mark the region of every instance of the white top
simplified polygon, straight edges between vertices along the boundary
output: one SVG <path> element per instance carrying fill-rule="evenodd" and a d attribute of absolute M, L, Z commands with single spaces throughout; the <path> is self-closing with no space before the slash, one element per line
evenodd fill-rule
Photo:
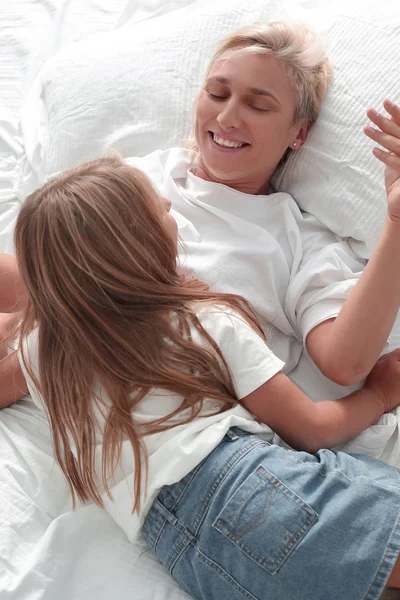
<path fill-rule="evenodd" d="M 143 158 L 130 158 L 125 162 L 144 171 L 163 195 L 172 202 L 172 213 L 178 222 L 179 234 L 185 246 L 180 252 L 181 264 L 217 291 L 236 293 L 244 296 L 251 302 L 258 314 L 267 336 L 268 344 L 277 356 L 285 362 L 285 373 L 310 397 L 315 400 L 341 397 L 356 387 L 344 388 L 325 378 L 303 349 L 306 336 L 316 325 L 338 314 L 346 297 L 357 281 L 364 265 L 356 256 L 346 242 L 336 236 L 314 217 L 301 211 L 291 196 L 285 193 L 272 193 L 268 195 L 253 195 L 242 193 L 224 185 L 203 180 L 194 175 L 193 152 L 175 147 L 166 151 L 157 151 Z"/>
<path fill-rule="evenodd" d="M 152 503 L 163 486 L 177 482 L 197 466 L 220 442 L 230 427 L 237 426 L 244 430 L 263 435 L 268 441 L 272 441 L 273 433 L 268 426 L 257 422 L 254 416 L 243 407 L 238 405 L 222 413 L 211 416 L 203 416 L 214 412 L 221 405 L 218 401 L 205 399 L 199 418 L 159 434 L 144 437 L 149 459 L 147 494 L 143 494 L 140 515 L 133 514 L 134 464 L 132 448 L 129 440 L 123 441 L 121 459 L 111 490 L 113 501 L 104 493 L 102 497 L 106 509 L 132 541 L 138 536 L 144 519 Z M 256 332 L 235 312 L 217 307 L 201 308 L 197 313 L 202 325 L 219 346 L 230 369 L 239 400 L 258 388 L 281 370 L 284 365 L 272 352 Z M 139 423 L 163 417 L 175 410 L 181 403 L 183 397 L 159 389 L 153 391 L 134 409 L 133 416 Z M 37 329 L 25 341 L 25 351 L 34 374 L 38 378 Z M 101 477 L 102 434 L 103 416 L 97 411 L 99 427 L 96 450 L 96 468 Z M 20 359 L 32 399 L 38 407 L 43 409 L 43 400 Z M 195 342 L 202 343 L 202 339 L 197 331 L 192 327 L 192 337 Z M 95 390 L 107 403 L 107 397 L 98 384 Z M 180 414 L 180 420 L 189 414 L 185 411 Z M 171 423 L 178 422 L 176 417 Z"/>

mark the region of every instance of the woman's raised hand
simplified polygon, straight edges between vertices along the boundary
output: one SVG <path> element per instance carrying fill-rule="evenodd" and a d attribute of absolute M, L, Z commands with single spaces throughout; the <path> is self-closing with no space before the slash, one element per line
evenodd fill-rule
<path fill-rule="evenodd" d="M 364 129 L 365 134 L 371 139 L 378 143 L 384 149 L 375 147 L 373 150 L 373 155 L 385 164 L 385 184 L 388 201 L 388 215 L 391 220 L 400 222 L 400 107 L 387 99 L 382 103 L 389 116 L 389 118 L 379 113 L 372 108 L 368 108 L 367 115 L 372 122 L 376 127 L 367 124 Z"/>

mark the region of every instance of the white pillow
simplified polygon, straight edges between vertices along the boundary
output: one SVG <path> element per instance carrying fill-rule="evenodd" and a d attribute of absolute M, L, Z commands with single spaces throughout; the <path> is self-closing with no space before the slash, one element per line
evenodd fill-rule
<path fill-rule="evenodd" d="M 139 23 L 131 22 L 109 34 L 100 34 L 74 46 L 50 59 L 43 68 L 25 104 L 22 115 L 25 145 L 32 164 L 42 176 L 74 165 L 78 161 L 98 156 L 101 151 L 110 147 L 116 148 L 126 156 L 142 156 L 159 148 L 163 149 L 181 144 L 190 132 L 194 99 L 201 85 L 210 56 L 219 40 L 242 25 L 260 20 L 266 20 L 281 12 L 279 0 L 257 0 L 247 5 L 241 0 L 222 0 L 195 3 L 186 7 Z"/>
<path fill-rule="evenodd" d="M 374 143 L 364 135 L 363 126 L 367 123 L 366 110 L 370 105 L 384 113 L 382 102 L 387 97 L 400 104 L 400 8 L 398 0 L 371 0 L 357 6 L 351 1 L 348 9 L 343 9 L 328 29 L 330 54 L 335 66 L 335 80 L 322 109 L 320 116 L 310 133 L 306 145 L 298 152 L 293 152 L 283 169 L 275 178 L 276 187 L 292 194 L 302 209 L 312 213 L 341 237 L 350 237 L 349 241 L 358 255 L 367 258 L 374 246 L 380 233 L 386 213 L 386 196 L 383 181 L 383 165 L 371 154 Z"/>
<path fill-rule="evenodd" d="M 226 0 L 215 2 L 197 2 L 185 8 L 139 23 L 129 23 L 114 32 L 98 35 L 51 59 L 45 66 L 27 100 L 22 115 L 24 139 L 29 159 L 41 179 L 48 174 L 71 166 L 82 160 L 98 156 L 105 148 L 114 147 L 127 156 L 144 155 L 154 150 L 182 144 L 190 131 L 193 103 L 211 55 L 218 41 L 240 26 L 254 21 L 282 18 L 301 18 L 327 30 L 333 59 L 336 65 L 336 78 L 318 122 L 312 130 L 306 146 L 292 156 L 275 181 L 278 188 L 292 194 L 302 208 L 314 214 L 337 234 L 354 239 L 353 247 L 360 256 L 367 256 L 381 228 L 386 209 L 382 168 L 371 154 L 372 143 L 362 134 L 362 125 L 366 122 L 365 111 L 370 104 L 379 109 L 384 96 L 400 101 L 398 60 L 400 37 L 396 30 L 399 24 L 397 0 L 385 0 L 384 14 L 380 0 L 351 4 L 350 9 L 336 4 L 335 12 L 328 15 L 325 0 L 256 0 L 248 5 L 241 0 Z"/>

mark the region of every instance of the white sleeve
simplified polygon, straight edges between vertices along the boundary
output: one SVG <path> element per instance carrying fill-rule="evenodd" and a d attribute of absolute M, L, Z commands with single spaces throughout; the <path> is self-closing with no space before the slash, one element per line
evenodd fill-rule
<path fill-rule="evenodd" d="M 38 330 L 36 327 L 23 341 L 23 350 L 25 359 L 36 378 L 39 379 L 38 356 Z M 29 374 L 24 364 L 20 350 L 18 353 L 18 358 L 21 369 L 25 377 L 29 392 L 33 401 L 38 408 L 44 411 L 44 405 L 42 397 L 37 388 L 33 380 Z"/>
<path fill-rule="evenodd" d="M 224 307 L 214 307 L 199 313 L 198 316 L 203 326 L 218 345 L 230 370 L 238 398 L 241 399 L 257 389 L 275 375 L 283 369 L 284 362 L 277 358 L 264 341 L 238 313 Z"/>
<path fill-rule="evenodd" d="M 297 271 L 293 272 L 287 293 L 285 308 L 288 317 L 299 336 L 304 341 L 311 330 L 320 323 L 328 319 L 336 317 L 340 311 L 347 297 L 359 279 L 366 262 L 356 256 L 345 240 L 339 240 L 311 215 L 303 215 L 302 232 L 302 257 Z"/>

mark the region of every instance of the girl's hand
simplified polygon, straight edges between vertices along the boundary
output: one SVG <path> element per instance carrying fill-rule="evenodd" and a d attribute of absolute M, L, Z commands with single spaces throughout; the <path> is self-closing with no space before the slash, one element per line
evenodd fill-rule
<path fill-rule="evenodd" d="M 384 413 L 389 412 L 400 406 L 400 349 L 397 349 L 392 352 L 384 355 L 379 359 L 371 371 L 366 380 L 364 387 L 375 393 L 382 402 Z"/>
<path fill-rule="evenodd" d="M 364 131 L 367 136 L 382 146 L 385 150 L 375 147 L 373 150 L 373 155 L 385 164 L 385 184 L 388 201 L 388 215 L 389 219 L 395 222 L 400 222 L 400 108 L 387 99 L 384 102 L 384 107 L 391 118 L 385 117 L 371 108 L 367 110 L 367 117 L 378 127 L 375 128 L 370 125 L 365 126 Z"/>

